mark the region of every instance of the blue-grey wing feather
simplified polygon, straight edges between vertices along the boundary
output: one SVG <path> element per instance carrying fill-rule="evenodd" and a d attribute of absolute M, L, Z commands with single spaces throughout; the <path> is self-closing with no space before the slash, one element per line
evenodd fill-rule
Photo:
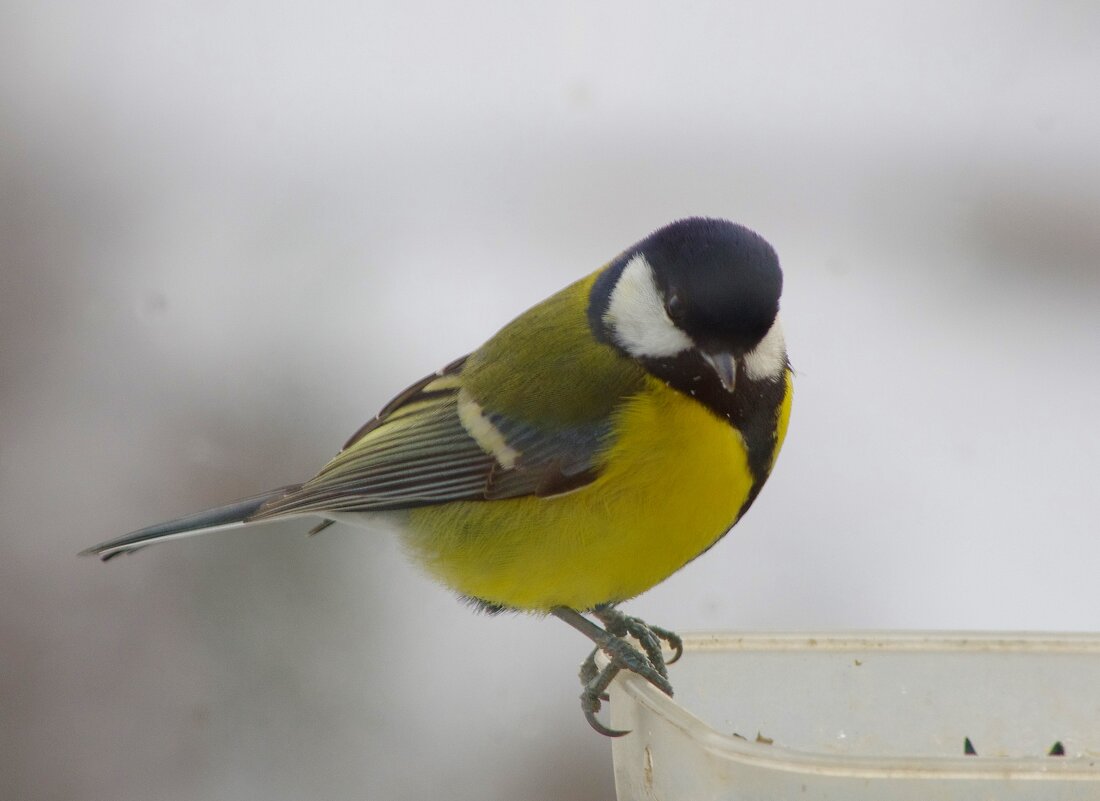
<path fill-rule="evenodd" d="M 610 440 L 610 422 L 546 429 L 496 413 L 486 413 L 486 417 L 517 457 L 506 466 L 469 434 L 459 414 L 459 382 L 445 379 L 461 369 L 461 360 L 450 367 L 452 371 L 429 377 L 409 388 L 349 441 L 349 445 L 310 482 L 262 507 L 252 519 L 262 519 L 289 514 L 366 512 L 409 508 L 462 500 L 491 500 L 531 495 L 548 496 L 570 491 L 591 482 L 597 476 L 599 454 Z"/>
<path fill-rule="evenodd" d="M 503 436 L 507 444 L 519 453 L 512 469 L 495 471 L 486 498 L 505 498 L 526 495 L 548 496 L 567 492 L 589 483 L 597 476 L 597 457 L 611 439 L 610 420 L 594 424 L 557 427 L 549 430 L 509 418 L 501 414 L 488 414 L 490 421 Z"/>

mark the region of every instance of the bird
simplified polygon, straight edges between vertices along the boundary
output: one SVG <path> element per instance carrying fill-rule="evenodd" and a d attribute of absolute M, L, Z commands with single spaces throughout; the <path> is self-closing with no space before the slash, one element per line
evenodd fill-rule
<path fill-rule="evenodd" d="M 294 518 L 320 518 L 311 534 L 337 523 L 369 529 L 396 528 L 410 556 L 433 577 L 485 612 L 517 611 L 557 617 L 589 638 L 594 646 L 581 666 L 581 707 L 590 726 L 606 736 L 623 736 L 597 719 L 610 682 L 625 669 L 672 695 L 667 666 L 683 653 L 676 634 L 626 614 L 619 606 L 657 584 L 715 545 L 746 514 L 772 471 L 789 426 L 793 374 L 778 313 L 784 277 L 775 250 L 763 237 L 743 225 L 719 218 L 687 217 L 654 231 L 599 268 L 516 317 L 477 349 L 405 389 L 360 428 L 312 479 L 126 534 L 83 551 L 105 560 L 164 540 Z"/>

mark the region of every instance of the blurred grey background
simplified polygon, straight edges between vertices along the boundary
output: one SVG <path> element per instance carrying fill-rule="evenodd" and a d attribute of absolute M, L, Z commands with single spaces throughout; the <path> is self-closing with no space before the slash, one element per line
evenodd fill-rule
<path fill-rule="evenodd" d="M 600 264 L 655 227 L 686 214 L 725 215 L 758 229 L 778 247 L 788 278 L 783 310 L 798 381 L 790 437 L 771 484 L 733 537 L 628 608 L 677 630 L 900 628 L 1090 630 L 1100 629 L 1100 537 L 1096 537 L 1100 376 L 1100 6 L 1083 2 L 848 4 L 581 2 L 33 2 L 0 3 L 0 796 L 4 799 L 611 799 L 610 744 L 590 731 L 578 711 L 575 673 L 587 643 L 555 620 L 475 615 L 405 562 L 395 541 L 337 527 L 308 540 L 299 524 L 173 543 L 106 565 L 74 555 L 96 540 L 310 475 L 397 390 L 478 344 L 519 311 Z"/>

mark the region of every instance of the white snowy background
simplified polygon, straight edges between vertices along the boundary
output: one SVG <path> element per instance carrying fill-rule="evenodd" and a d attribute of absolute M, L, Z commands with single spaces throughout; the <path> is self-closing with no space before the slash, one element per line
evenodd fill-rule
<path fill-rule="evenodd" d="M 115 801 L 249 799 L 611 799 L 610 747 L 579 715 L 575 672 L 588 644 L 556 620 L 475 615 L 405 562 L 394 540 L 336 527 L 308 540 L 298 524 L 170 544 L 104 565 L 74 555 L 83 547 L 133 528 L 308 477 L 398 389 L 477 345 L 511 317 L 669 220 L 691 214 L 726 215 L 771 239 L 787 271 L 783 313 L 798 377 L 790 437 L 772 480 L 747 518 L 719 547 L 628 607 L 676 630 L 1100 629 L 1100 546 L 1096 514 L 1100 468 L 1100 6 L 1084 2 L 795 4 L 710 2 L 180 2 L 0 2 L 0 798 Z"/>

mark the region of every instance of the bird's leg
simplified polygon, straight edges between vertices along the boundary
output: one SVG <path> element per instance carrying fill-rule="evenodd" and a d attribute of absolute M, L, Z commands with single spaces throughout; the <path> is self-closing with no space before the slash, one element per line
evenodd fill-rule
<path fill-rule="evenodd" d="M 550 612 L 592 640 L 596 647 L 581 666 L 580 676 L 584 689 L 581 696 L 581 703 L 586 719 L 596 731 L 607 736 L 622 736 L 628 732 L 606 728 L 595 717 L 606 697 L 607 687 L 616 675 L 624 669 L 639 675 L 671 697 L 672 691 L 660 652 L 658 635 L 647 634 L 653 642 L 642 647 L 648 652 L 655 647 L 661 668 L 656 667 L 650 659 L 625 639 L 625 635 L 637 636 L 634 631 L 648 630 L 644 623 L 611 610 L 608 618 L 615 621 L 625 620 L 634 621 L 617 626 L 622 634 L 601 628 L 574 610 L 564 607 L 556 607 Z M 609 659 L 607 666 L 600 671 L 595 664 L 595 653 L 602 650 Z M 602 620 L 609 607 L 601 607 L 595 614 Z"/>

